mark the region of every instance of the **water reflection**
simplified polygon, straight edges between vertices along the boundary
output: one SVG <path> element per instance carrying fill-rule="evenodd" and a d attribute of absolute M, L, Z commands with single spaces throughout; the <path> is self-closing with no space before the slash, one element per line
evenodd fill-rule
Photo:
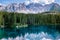
<path fill-rule="evenodd" d="M 1 29 L 0 30 L 0 40 L 60 40 L 60 35 L 59 31 L 60 33 L 59 26 L 55 26 L 49 25 L 50 26 L 44 25 L 45 26 L 37 25 L 32 25 L 25 28 L 23 28 L 15 29 L 17 28 L 13 29 L 3 29 L 5 30 Z"/>
<path fill-rule="evenodd" d="M 37 34 L 31 33 L 32 34 L 26 33 L 24 36 L 20 35 L 22 36 L 18 36 L 14 38 L 8 37 L 10 38 L 3 38 L 0 40 L 60 40 L 59 36 L 60 38 L 60 35 L 56 36 L 56 38 L 53 37 L 53 35 L 42 32 Z"/>

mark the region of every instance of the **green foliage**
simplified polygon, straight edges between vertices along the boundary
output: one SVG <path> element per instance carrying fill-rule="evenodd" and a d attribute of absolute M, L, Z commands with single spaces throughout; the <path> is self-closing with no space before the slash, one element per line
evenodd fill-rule
<path fill-rule="evenodd" d="M 2 25 L 2 23 L 5 27 L 10 28 L 12 28 L 17 25 L 26 25 L 24 24 L 31 25 L 59 25 L 60 23 L 60 13 L 56 13 L 56 14 L 53 13 L 51 14 L 48 12 L 35 14 L 30 14 L 18 13 L 13 13 L 15 12 L 11 13 L 5 12 L 0 12 L 0 25 Z"/>
<path fill-rule="evenodd" d="M 15 20 L 14 17 L 14 13 L 7 13 L 6 15 L 6 12 L 3 16 L 4 20 L 4 26 L 8 28 L 14 28 L 11 26 L 13 26 L 15 21 L 13 20 Z"/>

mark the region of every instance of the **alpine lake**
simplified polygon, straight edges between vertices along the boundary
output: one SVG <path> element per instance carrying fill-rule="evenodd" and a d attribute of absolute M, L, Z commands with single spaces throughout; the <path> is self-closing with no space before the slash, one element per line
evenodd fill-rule
<path fill-rule="evenodd" d="M 5 28 L 7 29 L 1 28 L 0 29 L 0 40 L 60 40 L 60 25 L 30 25 L 26 27 L 17 28 L 11 29 Z"/>

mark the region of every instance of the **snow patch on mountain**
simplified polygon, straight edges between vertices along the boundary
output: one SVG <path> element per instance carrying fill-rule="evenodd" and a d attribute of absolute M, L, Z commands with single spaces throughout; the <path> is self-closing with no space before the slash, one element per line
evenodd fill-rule
<path fill-rule="evenodd" d="M 51 11 L 59 11 L 60 13 L 60 5 L 56 3 L 53 3 L 44 5 L 37 3 L 31 3 L 27 5 L 24 3 L 17 3 L 19 4 L 15 3 L 10 3 L 12 4 L 7 4 L 9 5 L 5 6 L 0 5 L 0 10 L 7 11 L 8 12 L 12 12 L 25 13 L 39 13 Z"/>

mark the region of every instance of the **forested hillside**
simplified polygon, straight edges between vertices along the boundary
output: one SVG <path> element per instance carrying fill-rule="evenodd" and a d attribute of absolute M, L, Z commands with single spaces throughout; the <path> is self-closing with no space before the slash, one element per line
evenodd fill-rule
<path fill-rule="evenodd" d="M 56 12 L 58 13 L 48 13 L 50 12 L 40 13 L 35 14 L 29 13 L 31 14 L 18 13 L 10 12 L 12 13 L 6 12 L 0 12 L 0 26 L 4 25 L 2 26 L 7 27 L 12 27 L 18 25 L 59 25 L 60 23 L 60 13 Z"/>

